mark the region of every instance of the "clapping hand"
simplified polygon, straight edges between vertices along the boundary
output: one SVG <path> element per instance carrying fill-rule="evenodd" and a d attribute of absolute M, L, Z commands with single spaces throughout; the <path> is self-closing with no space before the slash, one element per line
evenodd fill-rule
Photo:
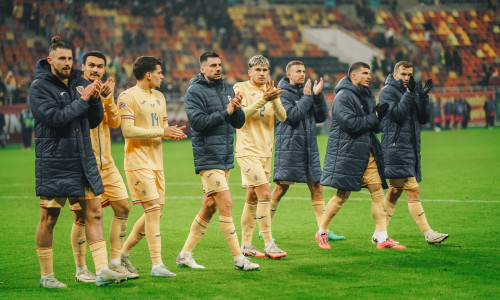
<path fill-rule="evenodd" d="M 115 86 L 115 82 L 113 78 L 111 77 L 108 78 L 108 79 L 101 88 L 100 93 L 101 96 L 106 99 L 113 95 Z"/>
<path fill-rule="evenodd" d="M 238 90 L 234 98 L 230 98 L 228 95 L 229 101 L 229 102 L 226 108 L 227 111 L 229 115 L 232 115 L 235 109 L 239 108 L 241 106 L 242 96 Z"/>
<path fill-rule="evenodd" d="M 415 91 L 416 83 L 413 76 L 411 76 L 407 84 L 407 88 L 409 92 L 414 93 Z"/>
<path fill-rule="evenodd" d="M 303 91 L 303 93 L 307 95 L 311 95 L 311 81 L 312 80 L 308 79 L 304 86 Z"/>
<path fill-rule="evenodd" d="M 378 104 L 375 106 L 373 111 L 376 115 L 378 117 L 379 121 L 387 114 L 389 107 L 388 103 L 381 104 L 383 105 Z"/>
<path fill-rule="evenodd" d="M 164 137 L 173 140 L 177 141 L 183 139 L 187 138 L 187 137 L 183 131 L 186 127 L 187 126 L 177 127 L 177 125 L 173 125 L 175 126 L 168 126 L 164 128 Z"/>
<path fill-rule="evenodd" d="M 263 95 L 263 99 L 266 101 L 271 101 L 276 99 L 280 97 L 283 92 L 282 88 L 277 87 L 277 89 L 274 85 L 274 81 L 271 80 L 266 83 L 265 91 Z"/>
<path fill-rule="evenodd" d="M 321 76 L 319 84 L 316 79 L 314 82 L 313 91 L 314 95 L 317 95 L 322 91 L 323 87 L 323 80 Z"/>

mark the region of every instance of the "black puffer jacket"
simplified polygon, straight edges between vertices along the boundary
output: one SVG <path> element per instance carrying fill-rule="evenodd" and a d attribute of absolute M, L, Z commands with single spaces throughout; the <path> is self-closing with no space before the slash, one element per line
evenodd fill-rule
<path fill-rule="evenodd" d="M 379 120 L 373 111 L 375 104 L 374 96 L 370 89 L 361 86 L 355 87 L 349 78 L 345 77 L 338 84 L 335 89 L 336 95 L 332 109 L 332 119 L 330 127 L 321 185 L 329 186 L 346 191 L 357 191 L 361 189 L 362 177 L 368 165 L 370 153 L 373 153 L 382 181 L 383 188 L 387 188 L 383 173 L 384 168 L 382 150 L 376 134 L 379 130 Z"/>
<path fill-rule="evenodd" d="M 102 104 L 99 98 L 90 100 L 86 103 L 81 97 L 81 90 L 90 83 L 81 77 L 81 71 L 72 69 L 68 87 L 53 74 L 46 59 L 37 62 L 34 73 L 34 80 L 30 88 L 29 99 L 35 122 L 35 144 L 36 158 L 35 162 L 36 184 L 36 196 L 58 197 L 85 196 L 84 187 L 86 180 L 96 195 L 101 194 L 105 191 L 98 171 L 90 137 L 90 128 L 95 128 L 102 120 L 104 115 Z"/>
<path fill-rule="evenodd" d="M 197 174 L 202 170 L 213 169 L 217 169 L 226 170 L 234 168 L 233 146 L 234 142 L 233 128 L 241 128 L 245 122 L 245 115 L 241 108 L 236 109 L 231 116 L 227 113 L 226 108 L 229 103 L 229 98 L 234 98 L 234 91 L 232 87 L 221 80 L 213 81 L 208 82 L 201 73 L 190 80 L 190 86 L 185 95 L 184 100 L 185 108 L 189 122 L 191 126 L 192 142 L 195 170 Z"/>
<path fill-rule="evenodd" d="M 385 177 L 393 179 L 411 177 L 416 177 L 418 183 L 421 181 L 420 149 L 421 142 L 420 135 L 421 125 L 430 121 L 430 106 L 428 96 L 424 97 L 419 97 L 413 93 L 407 92 L 402 81 L 396 81 L 391 73 L 387 78 L 384 88 L 380 91 L 379 100 L 380 104 L 389 103 L 389 112 L 382 120 L 381 124 L 382 134 L 382 146 L 385 162 Z"/>
<path fill-rule="evenodd" d="M 308 174 L 313 182 L 319 182 L 321 178 L 321 167 L 316 136 L 316 123 L 320 123 L 326 120 L 328 111 L 323 93 L 316 95 L 303 95 L 303 86 L 291 85 L 289 79 L 285 77 L 279 83 L 279 87 L 284 90 L 280 99 L 287 113 L 287 118 L 285 122 L 276 121 L 276 137 L 274 171 L 274 181 L 279 181 L 308 182 Z"/>

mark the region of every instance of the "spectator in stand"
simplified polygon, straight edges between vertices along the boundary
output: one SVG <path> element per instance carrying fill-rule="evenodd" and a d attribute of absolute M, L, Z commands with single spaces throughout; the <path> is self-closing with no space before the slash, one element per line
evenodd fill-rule
<path fill-rule="evenodd" d="M 9 71 L 5 80 L 6 94 L 6 99 L 5 104 L 12 104 L 14 99 L 17 82 L 15 76 L 14 76 L 12 71 Z"/>
<path fill-rule="evenodd" d="M 463 75 L 462 74 L 462 60 L 459 53 L 457 49 L 455 48 L 453 52 L 453 60 L 452 58 L 453 65 L 453 69 L 457 74 L 459 76 Z"/>
<path fill-rule="evenodd" d="M 432 52 L 433 54 L 434 64 L 438 66 L 441 66 L 442 56 L 443 49 L 441 45 L 438 41 L 437 39 L 434 39 L 431 45 Z"/>
<path fill-rule="evenodd" d="M 500 79 L 499 72 L 498 68 L 495 68 L 495 69 L 491 75 L 491 76 L 489 80 L 488 86 L 495 87 L 500 87 Z"/>
<path fill-rule="evenodd" d="M 489 100 L 486 101 L 483 107 L 485 112 L 486 124 L 486 128 L 493 128 L 495 125 L 495 116 L 496 104 L 494 99 L 490 96 Z"/>
<path fill-rule="evenodd" d="M 452 70 L 453 70 L 453 58 L 451 52 L 449 48 L 448 47 L 445 51 L 444 55 L 446 70 L 448 72 Z"/>
<path fill-rule="evenodd" d="M 15 18 L 17 26 L 17 30 L 20 31 L 21 31 L 22 27 L 23 7 L 22 0 L 16 0 L 13 8 L 12 15 Z"/>
<path fill-rule="evenodd" d="M 0 105 L 4 105 L 5 103 L 7 91 L 6 86 L 3 80 L 2 76 L 0 76 Z"/>

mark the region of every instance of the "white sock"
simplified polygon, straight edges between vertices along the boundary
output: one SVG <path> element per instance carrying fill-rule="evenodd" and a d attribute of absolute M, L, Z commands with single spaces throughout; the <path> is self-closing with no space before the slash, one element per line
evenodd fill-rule
<path fill-rule="evenodd" d="M 96 270 L 96 273 L 97 275 L 101 275 L 102 273 L 102 272 L 110 270 L 108 266 L 106 266 L 98 270 Z"/>
<path fill-rule="evenodd" d="M 320 235 L 324 234 L 328 232 L 329 231 L 321 228 L 319 228 L 318 232 Z"/>
<path fill-rule="evenodd" d="M 43 279 L 45 279 L 50 276 L 54 276 L 54 273 L 49 274 L 44 276 L 43 274 L 41 277 Z"/>
<path fill-rule="evenodd" d="M 265 249 L 269 248 L 270 247 L 275 243 L 273 242 L 269 242 L 271 243 L 266 243 L 265 245 Z"/>
<path fill-rule="evenodd" d="M 119 259 L 110 259 L 109 264 L 111 266 L 115 267 L 121 264 L 121 259 L 117 258 Z"/>
<path fill-rule="evenodd" d="M 387 231 L 375 231 L 374 234 L 377 238 L 379 244 L 380 243 L 385 242 L 388 238 L 388 236 Z"/>
<path fill-rule="evenodd" d="M 240 261 L 245 258 L 243 254 L 240 255 L 235 258 L 234 259 L 235 263 L 239 262 Z"/>
<path fill-rule="evenodd" d="M 85 265 L 80 267 L 77 266 L 76 268 L 76 272 L 79 273 L 84 272 L 82 271 L 88 270 L 87 266 Z"/>

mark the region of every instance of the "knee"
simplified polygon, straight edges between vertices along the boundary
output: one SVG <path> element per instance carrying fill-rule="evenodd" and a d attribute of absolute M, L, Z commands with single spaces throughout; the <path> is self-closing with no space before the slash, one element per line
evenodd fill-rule
<path fill-rule="evenodd" d="M 339 204 L 341 205 L 347 201 L 349 197 L 351 192 L 350 191 L 346 191 L 338 190 L 336 195 L 340 198 Z"/>
<path fill-rule="evenodd" d="M 278 194 L 278 196 L 277 198 L 282 196 L 286 193 L 289 188 L 289 185 L 287 185 L 276 183 L 275 187 L 273 192 L 277 194 Z"/>
<path fill-rule="evenodd" d="M 270 199 L 271 199 L 271 195 L 270 191 L 266 191 L 261 193 L 260 194 L 257 200 Z"/>
<path fill-rule="evenodd" d="M 406 191 L 407 195 L 409 200 L 414 200 L 419 199 L 420 189 L 419 187 L 414 187 L 416 188 L 408 189 Z"/>
<path fill-rule="evenodd" d="M 91 207 L 87 207 L 87 209 L 85 212 L 86 220 L 89 221 L 95 220 L 97 221 L 102 220 L 102 209 L 100 205 L 99 206 Z"/>
<path fill-rule="evenodd" d="M 48 215 L 43 218 L 42 217 L 41 223 L 43 223 L 46 227 L 50 228 L 54 228 L 54 227 L 56 224 L 58 219 L 58 215 Z"/>
<path fill-rule="evenodd" d="M 118 217 L 123 218 L 127 218 L 130 212 L 130 204 L 127 202 L 129 201 L 120 201 L 120 205 L 116 206 L 113 207 L 114 213 L 115 216 Z"/>
<path fill-rule="evenodd" d="M 206 201 L 203 206 L 202 209 L 203 215 L 212 217 L 211 216 L 217 211 L 217 206 L 215 201 Z"/>
<path fill-rule="evenodd" d="M 85 216 L 83 212 L 84 211 L 79 210 L 78 211 L 74 211 L 74 219 L 75 223 L 84 224 L 85 224 Z"/>

